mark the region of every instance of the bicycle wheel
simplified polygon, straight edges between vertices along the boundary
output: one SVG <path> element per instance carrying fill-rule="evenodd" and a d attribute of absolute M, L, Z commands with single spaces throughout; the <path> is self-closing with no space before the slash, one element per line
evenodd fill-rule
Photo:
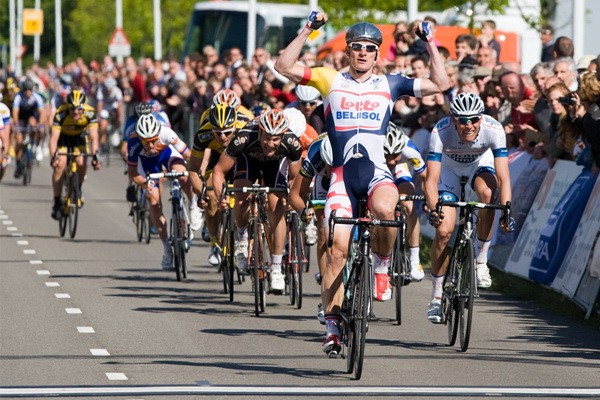
<path fill-rule="evenodd" d="M 259 229 L 259 224 L 253 220 L 251 229 L 252 235 L 252 268 L 253 288 L 255 305 L 255 315 L 257 318 L 260 314 L 260 300 L 262 289 L 259 278 L 260 260 Z"/>
<path fill-rule="evenodd" d="M 235 230 L 234 219 L 230 209 L 228 212 L 229 217 L 227 227 L 227 257 L 226 255 L 227 263 L 227 267 L 229 271 L 229 280 L 228 284 L 229 288 L 230 302 L 233 302 L 234 298 L 234 276 L 237 271 L 237 275 L 238 283 L 241 284 L 241 276 L 238 271 L 235 264 L 234 249 L 234 234 Z"/>
<path fill-rule="evenodd" d="M 177 211 L 178 205 L 173 203 L 173 215 L 171 219 L 171 225 L 170 227 L 171 235 L 170 239 L 173 252 L 174 268 L 176 273 L 176 277 L 178 281 L 182 281 L 182 248 L 179 243 L 182 234 L 181 230 L 180 217 L 178 210 Z M 173 199 L 174 202 L 179 200 Z"/>
<path fill-rule="evenodd" d="M 292 242 L 290 248 L 292 255 L 291 272 L 293 283 L 292 288 L 294 292 L 295 304 L 297 309 L 302 309 L 302 293 L 303 295 L 302 280 L 303 264 L 305 261 L 305 254 L 304 252 L 305 248 L 299 219 L 297 214 L 292 215 Z"/>
<path fill-rule="evenodd" d="M 136 233 L 138 242 L 142 242 L 144 238 L 144 234 L 146 227 L 145 209 L 143 209 L 143 205 L 136 201 L 133 205 L 134 212 L 134 216 L 133 218 L 135 222 L 136 226 Z"/>
<path fill-rule="evenodd" d="M 369 266 L 370 261 L 368 257 L 363 257 L 360 274 L 360 281 L 358 285 L 358 295 L 356 300 L 355 298 L 355 330 L 354 335 L 356 336 L 355 341 L 356 352 L 354 362 L 354 376 L 357 381 L 361 378 L 364 358 L 364 354 L 366 339 L 366 334 L 368 330 L 369 308 L 369 302 L 371 298 L 370 283 L 370 276 L 366 273 L 371 270 Z"/>
<path fill-rule="evenodd" d="M 398 325 L 401 325 L 402 321 L 402 288 L 405 284 L 405 278 L 409 260 L 406 251 L 406 247 L 403 240 L 405 233 L 406 226 L 405 224 L 398 230 L 392 258 L 392 280 L 394 291 L 396 319 Z"/>
<path fill-rule="evenodd" d="M 459 318 L 460 314 L 458 310 L 459 308 L 459 300 L 457 296 L 458 267 L 457 265 L 458 249 L 455 248 L 452 253 L 450 264 L 443 281 L 442 306 L 444 313 L 445 322 L 447 326 L 448 336 L 448 346 L 454 346 L 458 332 Z"/>
<path fill-rule="evenodd" d="M 222 274 L 223 282 L 223 289 L 225 294 L 228 294 L 231 290 L 229 286 L 230 284 L 230 274 L 231 272 L 228 265 L 228 254 L 230 250 L 230 244 L 228 241 L 228 231 L 227 227 L 229 223 L 229 219 L 230 217 L 228 213 L 223 213 L 218 229 L 219 234 L 218 234 L 221 251 L 222 256 L 220 266 L 220 270 Z"/>
<path fill-rule="evenodd" d="M 33 156 L 30 145 L 28 145 L 23 149 L 22 166 L 22 182 L 25 187 L 31 183 L 33 164 Z"/>
<path fill-rule="evenodd" d="M 474 247 L 470 239 L 465 241 L 461 249 L 460 260 L 462 265 L 459 282 L 460 306 L 460 345 L 463 352 L 467 351 L 470 339 L 473 315 L 473 308 L 476 283 L 473 248 Z"/>
<path fill-rule="evenodd" d="M 78 177 L 77 173 L 73 173 L 70 178 L 69 192 L 68 196 L 69 200 L 68 215 L 69 232 L 70 238 L 74 238 L 76 234 L 77 229 L 80 192 Z"/>
<path fill-rule="evenodd" d="M 149 244 L 151 240 L 151 222 L 149 204 L 147 200 L 144 200 L 143 211 L 143 212 L 142 216 L 145 221 L 144 225 L 143 238 L 144 239 L 146 244 Z"/>
<path fill-rule="evenodd" d="M 269 270 L 268 261 L 270 258 L 268 243 L 266 236 L 268 234 L 268 230 L 263 223 L 259 223 L 259 238 L 260 260 L 259 274 L 260 288 L 260 311 L 264 313 L 266 308 L 266 299 L 269 287 L 268 282 L 269 277 L 268 270 Z"/>
<path fill-rule="evenodd" d="M 66 232 L 68 219 L 68 207 L 69 199 L 67 195 L 68 191 L 68 190 L 67 186 L 62 190 L 65 190 L 65 194 L 63 198 L 62 213 L 62 215 L 59 221 L 59 232 L 61 237 L 64 237 Z"/>

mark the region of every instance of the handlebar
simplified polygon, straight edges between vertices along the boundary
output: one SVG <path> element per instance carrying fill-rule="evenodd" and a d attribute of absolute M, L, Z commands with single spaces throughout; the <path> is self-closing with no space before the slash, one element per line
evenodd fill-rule
<path fill-rule="evenodd" d="M 455 202 L 453 201 L 445 201 L 440 198 L 436 206 L 436 212 L 440 215 L 443 206 L 458 208 L 481 209 L 485 209 L 502 210 L 504 213 L 503 218 L 505 224 L 508 224 L 510 220 L 510 214 L 511 202 L 507 201 L 505 205 L 497 204 L 493 204 L 481 203 L 472 201 L 468 202 L 462 201 Z"/>
<path fill-rule="evenodd" d="M 184 176 L 189 176 L 189 172 L 187 171 L 179 172 L 181 171 L 169 171 L 171 172 L 166 172 L 152 173 L 148 175 L 148 179 L 159 179 L 164 178 L 173 179 Z"/>
<path fill-rule="evenodd" d="M 399 202 L 412 201 L 423 201 L 425 200 L 425 196 L 423 195 L 403 195 L 399 197 Z"/>
<path fill-rule="evenodd" d="M 256 184 L 252 186 L 237 187 L 227 188 L 227 192 L 232 193 L 252 193 L 256 194 L 260 193 L 283 192 L 288 193 L 288 188 L 266 187 L 262 187 Z"/>
<path fill-rule="evenodd" d="M 333 237 L 334 227 L 336 223 L 342 224 L 364 226 L 370 227 L 374 226 L 387 227 L 393 227 L 397 228 L 401 226 L 403 222 L 394 220 L 383 220 L 366 217 L 355 218 L 339 217 L 335 216 L 337 210 L 333 210 L 330 215 L 329 220 L 329 235 L 327 244 L 330 248 L 333 243 Z"/>

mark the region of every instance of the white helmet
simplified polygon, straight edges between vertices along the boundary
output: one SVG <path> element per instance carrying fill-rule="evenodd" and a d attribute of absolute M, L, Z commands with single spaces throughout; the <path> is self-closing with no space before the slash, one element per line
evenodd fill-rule
<path fill-rule="evenodd" d="M 327 164 L 331 166 L 333 164 L 333 160 L 332 147 L 329 139 L 327 135 L 326 137 L 322 139 L 320 150 L 321 157 L 323 161 Z"/>
<path fill-rule="evenodd" d="M 302 136 L 306 131 L 307 124 L 306 119 L 303 113 L 299 110 L 295 108 L 291 107 L 283 110 L 288 119 L 288 129 L 298 137 L 298 138 Z"/>
<path fill-rule="evenodd" d="M 484 106 L 483 102 L 479 96 L 475 94 L 471 93 L 464 92 L 458 94 L 453 100 L 450 105 L 450 109 L 451 113 L 455 116 L 472 116 L 481 114 L 484 110 Z"/>
<path fill-rule="evenodd" d="M 136 124 L 136 132 L 140 138 L 145 139 L 150 139 L 155 137 L 159 135 L 161 129 L 161 125 L 159 121 L 155 117 L 153 114 L 147 114 L 140 116 Z"/>
<path fill-rule="evenodd" d="M 387 130 L 386 138 L 384 144 L 384 154 L 389 155 L 400 154 L 406 145 L 408 141 L 408 137 L 401 128 L 392 122 L 389 123 Z"/>
<path fill-rule="evenodd" d="M 309 102 L 310 101 L 314 101 L 320 98 L 320 92 L 316 89 L 310 86 L 296 85 L 295 93 L 299 101 Z"/>

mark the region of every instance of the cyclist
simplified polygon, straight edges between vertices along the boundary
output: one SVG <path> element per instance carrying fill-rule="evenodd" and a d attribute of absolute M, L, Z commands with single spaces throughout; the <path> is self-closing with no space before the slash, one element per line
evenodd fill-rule
<path fill-rule="evenodd" d="M 184 172 L 186 170 L 185 159 L 189 159 L 191 153 L 184 142 L 180 140 L 177 134 L 169 128 L 161 124 L 153 114 L 143 114 L 137 121 L 135 131 L 128 140 L 128 173 L 133 182 L 146 190 L 150 208 L 150 215 L 152 224 L 157 230 L 159 236 L 162 241 L 164 250 L 161 266 L 164 270 L 173 269 L 173 255 L 167 232 L 166 219 L 162 210 L 162 204 L 158 181 L 146 179 L 147 174 L 159 172 L 163 170 Z M 186 194 L 190 204 L 192 201 L 191 186 L 186 176 L 179 178 L 183 190 Z"/>
<path fill-rule="evenodd" d="M 324 276 L 326 265 L 326 243 L 328 227 L 323 224 L 324 218 L 324 211 L 323 207 L 314 207 L 314 211 L 306 210 L 306 199 L 310 193 L 312 200 L 325 200 L 329 189 L 331 175 L 332 153 L 330 141 L 325 134 L 318 137 L 309 147 L 307 157 L 303 160 L 299 175 L 294 181 L 288 197 L 291 206 L 301 215 L 301 219 L 305 221 L 317 220 L 317 231 L 316 250 L 320 276 Z M 320 322 L 324 324 L 325 320 L 322 303 L 317 307 L 317 316 Z M 318 278 L 319 283 L 322 283 L 322 279 Z M 311 194 L 311 182 L 313 184 Z"/>
<path fill-rule="evenodd" d="M 211 106 L 208 120 L 195 134 L 191 156 L 188 168 L 192 185 L 196 194 L 201 195 L 204 183 L 202 177 L 206 180 L 207 186 L 213 186 L 212 172 L 221 155 L 236 133 L 251 120 L 244 114 L 238 113 L 236 109 L 225 102 Z M 218 239 L 218 215 L 217 198 L 213 190 L 206 192 L 208 202 L 200 199 L 205 210 L 204 217 L 210 238 L 210 251 L 208 259 L 209 265 L 218 266 L 221 262 L 221 254 Z M 227 176 L 227 182 L 231 181 L 232 173 Z"/>
<path fill-rule="evenodd" d="M 426 169 L 425 162 L 422 157 L 419 150 L 401 128 L 392 122 L 389 122 L 384 148 L 386 163 L 391 172 L 400 195 L 412 195 L 416 194 L 416 190 L 411 172 L 411 168 L 419 177 L 424 176 Z M 411 270 L 410 275 L 412 281 L 422 281 L 424 274 L 419 257 L 420 223 L 413 202 L 406 201 L 401 203 L 403 210 L 407 218 L 407 241 L 409 248 Z M 391 298 L 391 290 L 383 293 L 386 299 Z"/>
<path fill-rule="evenodd" d="M 443 323 L 441 302 L 443 278 L 448 267 L 450 252 L 447 246 L 455 226 L 456 218 L 456 209 L 451 207 L 444 207 L 439 216 L 435 210 L 439 198 L 449 201 L 458 201 L 460 194 L 460 176 L 467 176 L 471 187 L 481 203 L 490 203 L 495 201 L 497 194 L 502 205 L 511 200 L 511 191 L 506 144 L 506 138 L 502 125 L 492 117 L 483 114 L 484 104 L 480 97 L 471 93 L 459 93 L 450 104 L 451 115 L 440 120 L 432 131 L 427 160 L 427 174 L 425 184 L 426 203 L 430 211 L 429 222 L 437 229 L 432 245 L 432 299 L 428 306 L 427 317 L 433 323 Z M 492 228 L 495 210 L 480 210 L 477 225 L 477 241 L 476 274 L 478 287 L 489 288 L 492 282 L 487 264 L 487 255 L 492 234 Z M 505 225 L 503 217 L 499 224 L 504 231 L 509 232 L 514 229 L 514 218 Z"/>
<path fill-rule="evenodd" d="M 385 164 L 383 144 L 394 101 L 404 95 L 420 97 L 436 93 L 448 89 L 449 85 L 447 76 L 428 22 L 419 23 L 417 33 L 426 43 L 432 62 L 431 79 L 413 79 L 397 74 L 375 75 L 373 71 L 383 39 L 380 30 L 373 24 L 362 22 L 352 25 L 347 32 L 345 54 L 349 59 L 349 68 L 346 73 L 323 67 L 309 68 L 297 62 L 306 41 L 311 33 L 326 23 L 328 17 L 322 13 L 313 12 L 306 25 L 277 59 L 275 69 L 295 83 L 315 87 L 323 95 L 326 125 L 333 152 L 332 181 L 325 208 L 326 219 L 335 208 L 339 217 L 357 216 L 359 199 L 368 195 L 368 206 L 376 219 L 393 219 L 398 193 L 389 170 Z M 323 279 L 323 298 L 326 317 L 326 336 L 322 350 L 331 357 L 339 356 L 341 348 L 339 336 L 340 309 L 343 297 L 343 287 L 340 275 L 347 258 L 351 227 L 345 226 L 336 231 L 332 249 L 328 254 L 327 267 Z M 388 268 L 395 237 L 395 228 L 376 228 L 373 234 L 373 248 L 374 268 L 379 271 Z M 390 289 L 388 274 L 377 274 L 376 290 L 378 295 Z"/>
<path fill-rule="evenodd" d="M 235 187 L 249 186 L 256 182 L 269 187 L 286 188 L 289 182 L 293 182 L 300 168 L 301 146 L 295 134 L 288 131 L 288 120 L 283 111 L 276 109 L 269 109 L 250 122 L 236 134 L 223 153 L 214 169 L 213 176 L 213 187 L 218 199 L 221 195 L 225 175 L 235 166 L 233 181 Z M 270 286 L 275 293 L 280 293 L 284 290 L 285 284 L 281 266 L 286 235 L 285 206 L 285 192 L 270 192 L 268 196 L 268 215 L 272 238 Z M 237 240 L 234 252 L 239 270 L 246 273 L 248 262 L 248 194 L 236 194 L 236 205 L 233 209 L 237 230 Z M 224 210 L 227 205 L 223 202 L 218 206 Z"/>
<path fill-rule="evenodd" d="M 97 171 L 101 166 L 96 155 L 98 150 L 98 124 L 94 108 L 87 104 L 85 94 L 80 90 L 72 90 L 67 97 L 67 102 L 58 108 L 54 116 L 49 143 L 49 150 L 52 157 L 50 164 L 53 168 L 52 181 L 54 200 L 51 214 L 53 219 L 58 220 L 62 218 L 62 205 L 61 194 L 67 160 L 66 154 L 56 154 L 67 152 L 68 148 L 78 149 L 81 153 L 88 153 L 88 145 L 85 135 L 86 130 L 89 137 L 92 157 L 92 166 Z M 77 157 L 79 184 L 81 188 L 87 171 L 87 163 L 83 156 Z"/>
<path fill-rule="evenodd" d="M 46 106 L 44 97 L 35 91 L 35 84 L 31 79 L 27 78 L 21 83 L 21 90 L 14 96 L 12 108 L 12 117 L 15 128 L 14 133 L 14 138 L 15 158 L 17 162 L 14 174 L 15 178 L 20 178 L 22 167 L 20 160 L 22 156 L 24 135 L 25 129 L 29 127 L 31 130 L 31 139 L 37 144 L 40 136 L 37 129 L 41 129 L 40 122 L 45 121 L 45 108 Z"/>

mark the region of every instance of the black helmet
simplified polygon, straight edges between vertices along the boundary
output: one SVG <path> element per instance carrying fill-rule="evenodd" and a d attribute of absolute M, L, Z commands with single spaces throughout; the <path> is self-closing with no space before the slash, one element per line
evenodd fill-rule
<path fill-rule="evenodd" d="M 77 90 L 72 90 L 67 97 L 66 101 L 69 106 L 75 108 L 83 108 L 83 107 L 86 102 L 86 96 L 82 90 L 79 90 L 75 89 Z"/>
<path fill-rule="evenodd" d="M 152 105 L 148 102 L 141 102 L 136 105 L 134 110 L 137 117 L 148 114 L 152 113 Z"/>
<path fill-rule="evenodd" d="M 30 79 L 25 79 L 21 85 L 21 90 L 25 91 L 26 90 L 33 90 L 35 86 L 35 83 Z"/>
<path fill-rule="evenodd" d="M 366 22 L 360 22 L 351 26 L 347 31 L 345 39 L 347 44 L 354 42 L 363 40 L 371 42 L 380 46 L 382 43 L 382 34 L 380 30 L 374 25 L 370 23 Z"/>

